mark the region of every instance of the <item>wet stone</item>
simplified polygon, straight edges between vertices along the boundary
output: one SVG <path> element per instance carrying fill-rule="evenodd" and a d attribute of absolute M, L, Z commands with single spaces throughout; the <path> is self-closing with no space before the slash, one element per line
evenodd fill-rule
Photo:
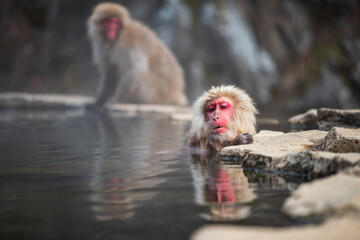
<path fill-rule="evenodd" d="M 232 146 L 224 148 L 219 154 L 221 160 L 231 161 L 231 159 L 239 158 L 243 161 L 234 161 L 246 167 L 253 167 L 264 168 L 308 174 L 314 178 L 328 175 L 336 173 L 348 167 L 352 167 L 360 163 L 360 156 L 357 143 L 360 135 L 359 130 L 339 128 L 336 128 L 329 132 L 317 130 L 312 130 L 293 133 L 286 133 L 270 131 L 262 131 L 254 136 L 254 143 L 247 145 Z"/>
<path fill-rule="evenodd" d="M 310 126 L 317 127 L 317 109 L 311 109 L 306 112 L 302 114 L 297 115 L 290 118 L 288 121 L 291 127 L 297 127 L 301 128 L 303 126 Z"/>
<path fill-rule="evenodd" d="M 38 94 L 16 93 L 2 93 L 0 96 L 0 108 L 5 109 L 34 109 L 38 110 L 49 109 L 53 110 L 56 109 L 62 109 L 83 108 L 85 104 L 92 103 L 92 98 L 84 96 L 70 95 L 45 94 Z"/>
<path fill-rule="evenodd" d="M 291 117 L 288 121 L 291 128 L 304 128 L 302 129 L 312 128 L 316 127 L 322 130 L 329 130 L 333 127 L 358 128 L 360 127 L 360 109 L 341 109 L 323 108 L 318 109 L 311 109 L 304 113 Z"/>
<path fill-rule="evenodd" d="M 232 157 L 238 157 L 244 159 L 243 166 L 249 167 L 260 166 L 268 168 L 276 168 L 277 164 L 285 158 L 289 153 L 305 151 L 307 150 L 309 146 L 312 146 L 314 141 L 320 139 L 326 135 L 326 132 L 315 130 L 306 131 L 297 133 L 287 133 L 272 131 L 260 131 L 258 134 L 254 135 L 254 144 L 225 147 L 219 154 L 220 158 L 225 158 L 229 159 Z"/>
<path fill-rule="evenodd" d="M 287 171 L 299 173 L 303 173 L 307 174 L 313 178 L 328 176 L 350 167 L 353 167 L 360 163 L 360 154 L 356 153 L 339 153 L 321 152 L 307 151 L 303 152 L 291 153 L 280 159 L 275 167 L 277 169 L 281 169 Z"/>
<path fill-rule="evenodd" d="M 79 109 L 84 110 L 86 105 L 91 103 L 95 100 L 90 97 L 78 95 L 41 94 L 15 93 L 0 93 L 0 109 L 13 110 L 21 109 L 30 110 L 66 110 Z M 113 113 L 124 113 L 130 116 L 135 116 L 143 114 L 160 114 L 164 116 L 167 116 L 172 120 L 191 121 L 193 112 L 191 107 L 185 106 L 166 105 L 148 104 L 126 104 L 116 103 L 114 104 L 107 104 L 106 108 Z"/>
<path fill-rule="evenodd" d="M 313 150 L 326 151 L 339 153 L 356 152 L 360 153 L 360 129 L 350 129 L 337 127 L 333 127 L 323 139 L 316 141 L 312 149 Z"/>
<path fill-rule="evenodd" d="M 318 125 L 320 129 L 329 129 L 332 127 L 338 126 L 339 127 L 356 128 L 360 127 L 360 109 L 341 110 L 339 109 L 321 108 L 317 110 L 318 121 Z"/>
<path fill-rule="evenodd" d="M 336 214 L 343 214 L 350 209 L 353 212 L 358 213 L 360 218 L 360 178 L 351 174 L 341 173 L 336 175 L 321 179 L 316 180 L 312 182 L 302 184 L 285 202 L 283 206 L 283 212 L 291 217 L 304 217 L 314 215 Z"/>

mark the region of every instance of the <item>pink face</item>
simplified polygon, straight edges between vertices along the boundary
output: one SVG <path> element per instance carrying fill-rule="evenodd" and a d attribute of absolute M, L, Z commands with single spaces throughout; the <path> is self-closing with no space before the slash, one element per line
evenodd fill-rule
<path fill-rule="evenodd" d="M 118 31 L 121 26 L 121 24 L 118 18 L 114 17 L 108 17 L 110 18 L 106 18 L 103 22 L 103 26 L 104 26 L 106 36 L 109 41 L 113 41 L 116 37 L 118 33 Z"/>
<path fill-rule="evenodd" d="M 233 119 L 233 104 L 231 100 L 225 97 L 221 97 L 209 103 L 206 108 L 206 121 L 209 125 L 212 131 L 212 133 L 216 134 L 220 134 L 224 133 L 227 129 L 228 122 Z"/>

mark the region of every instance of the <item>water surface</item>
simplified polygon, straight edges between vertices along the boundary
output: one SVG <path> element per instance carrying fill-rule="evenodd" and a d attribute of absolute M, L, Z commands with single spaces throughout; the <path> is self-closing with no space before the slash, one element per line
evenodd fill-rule
<path fill-rule="evenodd" d="M 280 209 L 284 200 L 301 180 L 281 175 L 264 173 L 258 174 L 235 165 L 197 155 L 191 156 L 184 147 L 186 133 L 189 123 L 180 121 L 171 121 L 162 116 L 148 115 L 137 117 L 118 115 L 76 112 L 56 113 L 26 113 L 3 113 L 0 119 L 0 239 L 187 239 L 194 230 L 206 224 L 229 222 L 240 225 L 286 226 L 293 224 L 281 214 Z"/>

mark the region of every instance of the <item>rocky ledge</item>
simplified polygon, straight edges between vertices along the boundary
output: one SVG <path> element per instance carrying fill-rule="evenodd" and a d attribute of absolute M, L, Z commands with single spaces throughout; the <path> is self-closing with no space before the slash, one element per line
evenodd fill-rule
<path fill-rule="evenodd" d="M 255 135 L 253 144 L 226 147 L 219 154 L 219 158 L 234 164 L 240 164 L 246 167 L 252 167 L 279 171 L 290 171 L 296 173 L 309 175 L 314 180 L 300 185 L 286 200 L 282 207 L 282 212 L 290 218 L 300 218 L 315 217 L 323 220 L 321 224 L 284 228 L 235 226 L 229 225 L 215 225 L 202 227 L 192 235 L 192 240 L 231 239 L 345 239 L 358 239 L 360 234 L 360 116 L 360 110 L 317 109 L 309 111 L 305 114 L 292 117 L 289 122 L 305 126 L 315 126 L 320 129 L 329 129 L 329 131 L 313 130 L 286 133 L 270 131 L 261 131 Z"/>
<path fill-rule="evenodd" d="M 328 131 L 312 130 L 286 133 L 270 131 L 261 131 L 254 136 L 254 144 L 225 147 L 218 155 L 223 161 L 231 161 L 235 163 L 243 165 L 245 167 L 252 167 L 281 170 L 307 174 L 314 178 L 318 177 L 327 176 L 349 167 L 353 167 L 360 163 L 360 129 L 350 129 L 335 127 Z"/>
<path fill-rule="evenodd" d="M 302 114 L 297 115 L 289 119 L 288 121 L 291 128 L 301 128 L 299 129 L 317 128 L 325 130 L 329 130 L 332 127 L 336 126 L 340 127 L 353 128 L 360 128 L 360 109 L 349 109 L 345 110 L 326 108 L 321 108 L 319 109 L 311 109 L 306 112 Z"/>
<path fill-rule="evenodd" d="M 44 110 L 51 109 L 49 110 L 70 109 L 81 109 L 87 104 L 92 102 L 92 98 L 84 96 L 74 96 L 54 94 L 39 94 L 17 93 L 0 93 L 0 109 L 12 109 L 10 110 L 19 109 L 40 110 Z"/>
<path fill-rule="evenodd" d="M 46 94 L 12 93 L 0 93 L 0 109 L 5 110 L 38 110 L 42 111 L 46 110 L 57 111 L 55 110 L 66 111 L 72 111 L 74 110 L 81 111 L 85 110 L 85 105 L 95 101 L 92 97 L 77 95 Z M 110 104 L 105 107 L 110 111 L 125 113 L 128 115 L 135 116 L 143 114 L 161 114 L 174 120 L 181 120 L 190 121 L 192 118 L 192 108 L 185 106 L 164 105 L 148 104 Z"/>

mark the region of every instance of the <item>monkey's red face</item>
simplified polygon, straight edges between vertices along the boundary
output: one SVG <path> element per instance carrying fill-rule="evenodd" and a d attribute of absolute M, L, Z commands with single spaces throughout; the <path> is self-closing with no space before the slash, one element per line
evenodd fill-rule
<path fill-rule="evenodd" d="M 114 17 L 108 17 L 110 18 L 106 18 L 103 22 L 103 25 L 104 29 L 107 39 L 107 40 L 112 41 L 115 39 L 121 26 L 121 24 L 118 18 Z"/>
<path fill-rule="evenodd" d="M 219 135 L 226 132 L 228 124 L 233 118 L 233 105 L 232 101 L 228 98 L 224 97 L 221 97 L 209 103 L 206 108 L 206 121 L 208 124 L 213 134 L 215 134 Z"/>

